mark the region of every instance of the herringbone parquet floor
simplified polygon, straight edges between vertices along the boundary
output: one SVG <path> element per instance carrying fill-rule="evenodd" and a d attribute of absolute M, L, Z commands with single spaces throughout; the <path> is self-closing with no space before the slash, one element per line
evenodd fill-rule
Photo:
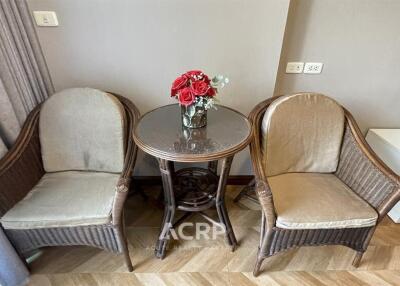
<path fill-rule="evenodd" d="M 214 239 L 173 240 L 166 258 L 162 261 L 155 258 L 153 250 L 158 234 L 163 212 L 152 200 L 145 201 L 138 195 L 133 196 L 128 200 L 125 213 L 128 227 L 129 248 L 135 269 L 133 273 L 127 272 L 121 256 L 88 247 L 56 247 L 44 249 L 42 255 L 32 263 L 31 268 L 33 274 L 29 285 L 45 286 L 50 285 L 214 285 L 400 285 L 400 225 L 393 224 L 387 217 L 377 230 L 358 270 L 350 265 L 355 251 L 339 246 L 305 247 L 288 251 L 266 260 L 262 266 L 263 273 L 255 279 L 251 273 L 254 264 L 259 236 L 259 206 L 246 199 L 235 205 L 232 200 L 241 188 L 230 186 L 227 192 L 227 202 L 229 214 L 240 246 L 232 253 L 221 235 Z M 197 215 L 188 218 L 189 222 L 207 222 L 201 217 Z M 185 230 L 186 236 L 194 233 L 194 229 L 188 226 Z M 160 190 L 153 188 L 145 191 L 155 193 Z"/>

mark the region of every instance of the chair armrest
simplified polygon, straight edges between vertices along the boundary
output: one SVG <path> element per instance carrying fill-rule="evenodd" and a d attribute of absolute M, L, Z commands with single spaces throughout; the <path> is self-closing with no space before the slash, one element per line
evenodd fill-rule
<path fill-rule="evenodd" d="M 13 146 L 5 156 L 0 161 L 0 184 L 1 188 L 0 195 L 0 217 L 10 209 L 28 193 L 38 182 L 44 174 L 43 164 L 41 156 L 40 145 L 38 130 L 38 122 L 40 106 L 39 106 L 30 113 L 16 141 Z"/>
<path fill-rule="evenodd" d="M 338 168 L 335 175 L 340 179 L 362 198 L 378 211 L 379 219 L 382 219 L 386 214 L 400 199 L 400 177 L 396 174 L 378 157 L 365 140 L 354 119 L 348 111 L 346 111 L 346 124 Z"/>
<path fill-rule="evenodd" d="M 117 225 L 121 224 L 122 220 L 122 216 L 124 204 L 129 192 L 130 178 L 127 178 L 121 177 L 118 182 L 116 188 L 113 205 L 112 214 L 112 224 Z"/>
<path fill-rule="evenodd" d="M 137 153 L 137 147 L 133 140 L 133 129 L 138 120 L 140 114 L 138 110 L 134 104 L 129 100 L 119 95 L 111 93 L 118 98 L 123 105 L 126 113 L 127 118 L 126 135 L 126 153 L 124 161 L 124 167 L 120 178 L 118 183 L 117 183 L 112 212 L 112 222 L 114 225 L 118 225 L 122 223 L 122 216 L 124 204 L 128 194 L 133 170 L 136 161 Z"/>
<path fill-rule="evenodd" d="M 262 140 L 261 127 L 262 119 L 267 108 L 273 101 L 280 96 L 270 98 L 260 103 L 253 109 L 249 115 L 249 119 L 252 125 L 252 130 L 253 138 L 250 144 L 250 151 L 253 168 L 255 174 L 256 182 L 256 193 L 259 199 L 264 214 L 266 219 L 266 226 L 267 230 L 272 229 L 275 225 L 276 217 L 272 194 L 266 178 L 265 173 L 263 161 L 263 153 L 261 147 L 261 138 Z"/>
<path fill-rule="evenodd" d="M 265 216 L 266 220 L 266 228 L 268 229 L 272 229 L 275 225 L 276 219 L 276 215 L 273 200 L 273 196 L 269 186 L 267 182 L 262 180 L 256 180 L 255 189 L 257 195 L 263 212 Z"/>

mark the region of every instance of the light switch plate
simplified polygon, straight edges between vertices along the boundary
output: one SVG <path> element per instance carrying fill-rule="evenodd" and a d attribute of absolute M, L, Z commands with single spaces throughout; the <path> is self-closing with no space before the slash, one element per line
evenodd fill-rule
<path fill-rule="evenodd" d="M 322 72 L 323 64 L 324 63 L 312 62 L 306 62 L 304 68 L 304 73 L 307 74 L 320 74 Z"/>
<path fill-rule="evenodd" d="M 58 21 L 56 13 L 53 11 L 34 11 L 33 14 L 37 25 L 40 26 L 59 26 Z"/>
<path fill-rule="evenodd" d="M 302 62 L 288 62 L 286 68 L 286 73 L 302 73 L 303 71 L 304 63 Z"/>

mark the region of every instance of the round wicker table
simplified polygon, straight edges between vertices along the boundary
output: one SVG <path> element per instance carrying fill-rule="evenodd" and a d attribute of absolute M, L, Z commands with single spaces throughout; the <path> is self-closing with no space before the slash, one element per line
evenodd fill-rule
<path fill-rule="evenodd" d="M 227 180 L 234 155 L 246 147 L 251 139 L 251 132 L 250 123 L 244 115 L 230 108 L 218 105 L 216 110 L 208 110 L 207 127 L 193 129 L 182 127 L 180 108 L 178 104 L 173 104 L 158 108 L 147 113 L 142 116 L 135 128 L 133 137 L 135 142 L 140 149 L 158 159 L 163 185 L 165 206 L 163 223 L 158 241 L 156 245 L 155 254 L 158 258 L 164 258 L 171 228 L 174 226 L 174 218 L 176 209 L 187 212 L 175 224 L 180 222 L 193 212 L 198 212 L 212 222 L 224 228 L 228 244 L 235 250 L 237 242 L 230 222 L 225 204 L 225 191 Z M 190 167 L 175 171 L 174 162 L 208 162 L 207 168 Z M 212 207 L 216 208 L 218 215 L 218 222 L 207 215 L 203 212 Z M 219 176 L 217 172 L 219 159 L 222 163 Z"/>

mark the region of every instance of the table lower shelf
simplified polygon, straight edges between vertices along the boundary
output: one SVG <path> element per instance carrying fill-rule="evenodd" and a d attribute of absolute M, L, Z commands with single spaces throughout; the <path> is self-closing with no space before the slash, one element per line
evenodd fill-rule
<path fill-rule="evenodd" d="M 177 209 L 185 211 L 194 211 L 196 212 L 205 210 L 215 205 L 215 198 L 217 193 L 218 183 L 218 176 L 208 169 L 200 168 L 196 168 L 188 168 L 182 169 L 176 172 L 174 178 L 174 188 L 176 204 Z"/>

